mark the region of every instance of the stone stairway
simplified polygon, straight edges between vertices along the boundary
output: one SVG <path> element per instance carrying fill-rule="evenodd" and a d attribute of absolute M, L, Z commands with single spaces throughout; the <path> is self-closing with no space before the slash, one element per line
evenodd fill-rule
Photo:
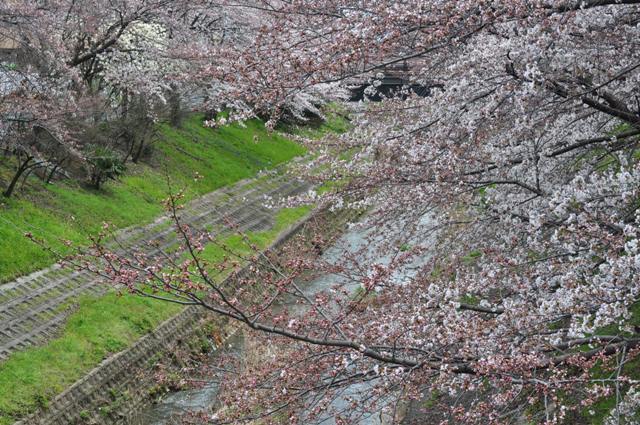
<path fill-rule="evenodd" d="M 72 310 L 73 304 L 82 294 L 103 294 L 109 287 L 91 272 L 73 270 L 55 265 L 0 286 L 0 361 L 4 360 L 13 352 L 42 343 L 51 337 L 63 326 Z M 225 224 L 231 221 L 241 231 L 257 231 L 270 229 L 277 211 L 263 207 L 266 199 L 293 196 L 309 189 L 309 184 L 277 172 L 272 172 L 258 178 L 242 181 L 203 196 L 189 203 L 181 212 L 182 222 L 196 229 L 212 231 L 223 236 L 231 232 Z M 156 256 L 162 251 L 171 251 L 179 242 L 171 226 L 171 221 L 166 215 L 147 225 L 128 228 L 118 232 L 112 247 L 121 252 L 144 249 Z"/>

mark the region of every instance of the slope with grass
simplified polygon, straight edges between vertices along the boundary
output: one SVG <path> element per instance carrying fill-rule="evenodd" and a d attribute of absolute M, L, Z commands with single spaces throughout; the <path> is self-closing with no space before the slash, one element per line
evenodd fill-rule
<path fill-rule="evenodd" d="M 85 294 L 102 294 L 105 287 L 95 275 L 88 271 L 74 271 L 67 268 L 51 267 L 4 285 L 0 285 L 0 361 L 13 353 L 29 346 L 38 345 L 50 338 L 50 334 L 63 326 L 68 315 L 67 306 Z M 180 211 L 180 222 L 196 229 L 204 229 L 219 234 L 226 234 L 230 231 L 224 223 L 234 222 L 241 231 L 255 231 L 271 228 L 274 218 L 274 211 L 264 207 L 264 197 L 287 197 L 308 189 L 309 184 L 278 172 L 271 172 L 251 181 L 246 180 L 202 196 L 185 205 Z M 120 253 L 126 255 L 132 251 L 143 250 L 149 256 L 162 255 L 175 249 L 179 244 L 179 237 L 172 231 L 171 220 L 165 216 L 148 225 L 130 228 L 118 235 L 116 244 L 109 243 Z"/>
<path fill-rule="evenodd" d="M 0 425 L 8 425 L 42 407 L 46 407 L 50 400 L 72 384 L 110 355 L 126 348 L 167 319 L 181 311 L 181 306 L 128 294 L 118 295 L 110 291 L 106 296 L 84 296 L 78 302 L 78 308 L 68 320 L 60 335 L 43 346 L 30 348 L 14 354 L 0 365 Z M 237 235 L 223 236 L 214 244 L 207 246 L 204 253 L 206 259 L 213 264 L 219 262 L 232 251 L 236 253 L 238 262 L 246 254 L 251 253 L 254 248 L 263 249 L 273 242 L 282 232 L 309 213 L 309 206 L 280 210 L 275 216 L 273 225 L 268 230 L 246 233 L 247 241 Z"/>
<path fill-rule="evenodd" d="M 45 187 L 34 180 L 21 197 L 5 204 L 0 214 L 0 232 L 13 237 L 18 250 L 15 254 L 8 242 L 0 241 L 0 251 L 14 259 L 12 273 L 6 272 L 7 259 L 2 259 L 1 277 L 22 274 L 49 263 L 51 258 L 43 254 L 35 265 L 27 261 L 36 251 L 22 235 L 23 231 L 30 231 L 55 245 L 60 237 L 82 243 L 85 232 L 95 229 L 105 220 L 122 227 L 151 220 L 161 212 L 159 201 L 167 194 L 167 180 L 174 188 L 186 188 L 185 196 L 189 199 L 253 175 L 260 169 L 272 167 L 304 152 L 303 148 L 279 135 L 267 132 L 259 121 L 249 121 L 245 126 L 233 125 L 215 131 L 201 127 L 201 116 L 192 116 L 181 130 L 160 125 L 160 136 L 151 164 L 134 166 L 121 181 L 107 185 L 104 192 L 95 192 L 79 186 L 61 185 Z M 87 295 L 67 301 L 73 308 L 55 337 L 40 346 L 33 346 L 14 353 L 0 363 L 0 425 L 8 424 L 40 408 L 107 357 L 129 346 L 163 321 L 181 310 L 174 305 L 128 295 L 118 296 L 111 292 L 103 296 Z M 266 214 L 259 223 L 246 222 L 249 243 L 262 248 L 270 244 L 287 228 L 308 213 L 309 208 L 295 208 Z M 269 183 L 270 178 L 266 176 L 233 186 L 241 189 L 225 188 L 222 197 L 215 194 L 197 200 L 212 198 L 228 202 L 244 214 L 255 214 L 257 206 L 248 205 L 247 192 L 264 193 L 264 188 L 282 190 L 284 176 L 276 183 Z M 240 236 L 230 235 L 219 240 L 227 247 L 241 253 L 249 249 Z M 204 254 L 211 263 L 219 262 L 225 253 L 218 245 L 207 246 Z M 221 214 L 217 208 L 209 210 L 208 216 Z M 225 215 L 233 211 L 221 203 Z M 317 134 L 326 133 L 325 129 L 317 128 Z M 8 301 L 0 298 L 0 306 Z M 195 173 L 202 177 L 194 180 Z"/>
<path fill-rule="evenodd" d="M 167 197 L 169 181 L 174 189 L 184 189 L 187 200 L 253 175 L 259 170 L 273 167 L 303 153 L 305 148 L 276 133 L 268 132 L 260 121 L 254 120 L 213 130 L 203 127 L 201 114 L 189 117 L 179 130 L 164 123 L 160 125 L 153 155 L 147 164 L 128 164 L 127 175 L 116 182 L 108 183 L 101 192 L 90 189 L 80 184 L 67 181 L 48 186 L 31 177 L 16 198 L 0 200 L 0 282 L 4 282 L 47 266 L 53 262 L 52 255 L 43 251 L 23 236 L 29 231 L 60 251 L 67 249 L 61 240 L 69 240 L 75 243 L 85 243 L 87 233 L 95 232 L 105 221 L 118 227 L 145 224 L 161 213 L 161 200 Z M 7 165 L 0 165 L 0 186 L 7 177 Z"/>

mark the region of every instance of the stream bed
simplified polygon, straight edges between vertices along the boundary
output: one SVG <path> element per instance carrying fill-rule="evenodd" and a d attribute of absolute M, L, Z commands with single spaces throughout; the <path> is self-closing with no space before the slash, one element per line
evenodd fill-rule
<path fill-rule="evenodd" d="M 386 246 L 396 246 L 401 251 L 403 246 L 430 243 L 430 241 L 420 240 L 421 236 L 409 238 L 404 237 L 408 222 L 400 218 L 394 227 L 383 230 L 362 225 L 353 225 L 330 247 L 322 255 L 322 260 L 332 264 L 344 264 L 343 252 L 357 253 L 360 264 L 388 264 L 394 251 L 379 249 L 382 244 Z M 143 425 L 171 425 L 181 423 L 175 418 L 186 413 L 203 411 L 217 404 L 218 382 L 206 382 L 200 388 L 184 390 L 169 394 L 156 403 L 139 412 L 130 423 Z M 351 292 L 355 291 L 359 283 L 346 280 L 345 277 L 327 274 L 305 283 L 303 290 L 307 296 L 311 297 L 315 294 L 329 289 L 338 283 Z M 404 280 L 412 277 L 428 258 L 420 257 L 411 261 L 393 275 L 392 279 L 399 284 Z M 244 338 L 240 334 L 230 338 L 222 350 L 242 356 Z M 415 234 L 420 235 L 420 227 L 427 228 L 432 221 L 425 215 L 418 220 Z M 347 408 L 347 402 L 341 398 L 337 398 L 332 405 L 333 410 L 339 411 Z M 381 420 L 375 415 L 361 419 L 360 424 L 381 424 Z M 344 393 L 343 398 L 362 390 L 364 384 L 356 384 Z M 318 422 L 328 425 L 334 425 L 335 421 L 329 416 L 321 418 Z M 287 308 L 291 310 L 301 307 L 292 303 L 285 303 L 274 308 Z M 216 351 L 211 356 L 218 356 L 221 351 Z"/>

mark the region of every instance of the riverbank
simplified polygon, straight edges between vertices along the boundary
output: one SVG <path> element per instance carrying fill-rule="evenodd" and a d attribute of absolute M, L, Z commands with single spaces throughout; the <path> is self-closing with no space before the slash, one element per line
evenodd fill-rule
<path fill-rule="evenodd" d="M 282 348 L 269 336 L 241 328 L 241 334 L 231 342 L 237 347 L 227 350 L 234 360 L 221 360 L 217 358 L 206 358 L 195 366 L 190 366 L 183 375 L 178 375 L 177 382 L 197 382 L 197 386 L 167 395 L 166 402 L 162 400 L 156 408 L 144 411 L 136 425 L 147 424 L 160 425 L 180 423 L 178 419 L 171 421 L 172 415 L 203 411 L 208 415 L 214 414 L 209 408 L 214 405 L 222 416 L 226 408 L 220 405 L 217 398 L 218 382 L 231 381 L 237 377 L 228 372 L 232 365 L 238 365 L 236 371 L 249 370 L 259 370 L 262 362 L 269 362 Z M 401 219 L 395 228 L 380 229 L 360 217 L 353 216 L 351 222 L 362 222 L 327 240 L 313 257 L 306 248 L 286 252 L 299 260 L 298 254 L 304 253 L 305 261 L 313 261 L 326 266 L 332 265 L 339 269 L 352 263 L 343 254 L 348 251 L 355 254 L 365 264 L 385 264 L 392 260 L 392 256 L 381 255 L 380 246 L 388 242 L 398 246 L 399 251 L 404 244 L 432 243 L 422 238 L 405 238 L 402 231 L 405 227 Z M 315 299 L 331 291 L 341 293 L 355 300 L 361 294 L 359 282 L 349 279 L 349 272 L 335 274 L 328 271 L 301 276 L 295 280 L 306 298 Z M 331 409 L 326 416 L 319 418 L 323 423 L 332 424 L 331 412 L 346 409 L 350 404 L 345 397 L 365 397 L 371 388 L 364 383 L 355 383 L 347 389 L 344 397 L 338 396 L 332 400 Z M 304 312 L 305 304 L 300 302 L 300 296 L 284 296 L 272 305 L 272 313 L 277 315 L 286 311 L 287 316 L 293 318 Z M 396 409 L 391 416 L 388 411 L 381 415 L 371 414 L 363 418 L 362 425 L 395 423 L 403 416 L 403 409 Z M 398 283 L 411 278 L 422 263 L 430 258 L 423 257 L 407 263 L 405 268 L 393 274 L 393 280 Z M 288 410 L 284 409 L 272 419 L 279 423 L 288 423 Z M 425 229 L 430 225 L 429 217 L 425 216 L 415 224 Z M 360 306 L 365 309 L 369 302 L 375 303 L 375 294 L 362 300 Z M 287 263 L 288 256 L 278 256 L 278 262 Z M 330 314 L 331 306 L 326 306 L 326 312 Z M 304 423 L 304 416 L 296 416 Z M 207 372 L 213 373 L 207 377 Z M 296 415 L 302 414 L 296 410 Z"/>
<path fill-rule="evenodd" d="M 214 330 L 218 338 L 228 332 L 224 321 L 216 318 L 195 307 L 189 307 L 160 325 L 151 333 L 137 341 L 130 348 L 110 357 L 49 403 L 39 409 L 19 424 L 88 424 L 92 423 L 109 424 L 128 423 L 128 417 L 160 394 L 165 394 L 167 389 L 173 385 L 170 380 L 158 379 L 158 370 L 162 370 L 162 376 L 172 375 L 172 371 L 184 365 L 179 356 L 170 354 L 186 348 L 192 353 L 210 347 L 199 342 L 203 338 L 211 337 Z M 295 225 L 256 235 L 254 242 L 265 241 L 271 236 L 269 251 L 275 251 L 282 249 L 296 236 L 302 234 L 323 222 L 318 214 L 297 221 Z M 347 215 L 342 213 L 328 219 L 335 234 L 343 230 Z"/>
<path fill-rule="evenodd" d="M 10 332 L 24 326 L 24 331 L 3 336 L 3 340 L 11 338 L 4 346 L 11 343 L 16 351 L 0 364 L 0 388 L 15 388 L 15 391 L 0 391 L 0 423 L 7 424 L 39 408 L 47 407 L 54 398 L 104 359 L 126 348 L 181 310 L 179 306 L 125 294 L 119 295 L 112 291 L 105 292 L 110 286 L 89 273 L 80 273 L 65 269 L 56 269 L 51 273 L 67 273 L 62 277 L 43 287 L 38 296 L 27 299 L 13 298 L 17 307 L 24 304 L 20 312 L 14 311 L 15 317 L 2 325 Z M 204 214 L 205 221 L 188 221 L 199 226 L 220 226 L 226 217 L 240 222 L 240 229 L 259 246 L 265 247 L 290 226 L 308 213 L 308 208 L 285 209 L 278 211 L 269 211 L 260 206 L 264 188 L 273 186 L 268 178 L 243 184 L 237 195 Z M 284 181 L 276 185 L 283 194 L 306 187 Z M 219 235 L 219 242 L 237 246 L 237 237 L 227 231 Z M 26 336 L 32 344 L 48 338 L 44 344 L 21 349 L 19 345 Z M 169 228 L 163 234 L 165 246 L 177 243 Z M 212 258 L 221 257 L 223 253 L 211 246 L 207 254 Z M 31 324 L 39 321 L 51 326 L 45 329 L 38 326 L 29 331 Z M 152 239 L 144 243 L 151 247 L 158 233 L 147 232 Z M 244 195 L 253 190 L 258 191 L 250 200 Z M 192 216 L 198 217 L 201 205 L 197 204 Z M 80 289 L 85 295 L 76 295 Z M 188 207 L 185 214 L 191 211 Z"/>
<path fill-rule="evenodd" d="M 162 200 L 168 196 L 168 181 L 174 188 L 184 189 L 185 201 L 191 200 L 220 188 L 253 176 L 261 170 L 272 168 L 304 153 L 305 149 L 300 145 L 276 132 L 269 132 L 258 119 L 213 129 L 203 127 L 203 115 L 195 114 L 188 117 L 179 129 L 163 123 L 158 125 L 156 141 L 151 145 L 152 152 L 142 163 L 127 163 L 126 174 L 116 181 L 109 182 L 99 191 L 89 188 L 78 182 L 68 180 L 47 184 L 34 177 L 28 179 L 15 198 L 0 199 L 0 282 L 5 282 L 51 265 L 56 259 L 48 252 L 44 251 L 23 236 L 28 231 L 63 253 L 69 251 L 64 241 L 80 244 L 87 244 L 87 235 L 97 232 L 105 221 L 118 228 L 149 223 L 162 213 Z M 0 169 L 0 181 L 10 173 L 9 164 L 1 164 Z"/>
<path fill-rule="evenodd" d="M 164 321 L 181 311 L 176 305 L 154 302 L 148 299 L 105 293 L 106 285 L 99 285 L 95 277 L 57 267 L 53 267 L 8 284 L 0 285 L 0 316 L 4 318 L 0 334 L 0 388 L 14 388 L 15 391 L 0 391 L 0 424 L 9 424 L 39 409 L 48 409 L 61 393 L 102 361 L 127 348 L 151 332 Z M 307 214 L 308 208 L 268 210 L 262 205 L 265 197 L 288 196 L 306 188 L 303 182 L 289 181 L 287 176 L 280 172 L 270 172 L 254 179 L 248 179 L 193 200 L 184 211 L 186 222 L 195 227 L 223 230 L 226 219 L 236 222 L 257 246 L 265 247 L 276 239 L 281 232 Z M 120 233 L 129 248 L 153 246 L 152 242 L 159 242 L 161 247 L 172 250 L 175 243 L 171 237 L 170 222 L 156 220 L 149 225 L 130 229 Z M 178 170 L 183 176 L 187 199 L 195 197 L 203 187 L 220 183 L 214 177 L 220 170 L 213 169 L 196 181 L 183 170 Z M 238 247 L 237 236 L 221 236 L 220 242 Z M 213 248 L 208 248 L 207 253 L 213 259 L 224 254 Z M 194 139 L 190 141 L 199 150 L 208 142 Z M 213 130 L 201 128 L 200 123 L 195 131 L 207 133 Z M 301 147 L 294 145 L 296 149 L 285 154 L 290 156 L 300 151 Z M 242 173 L 254 172 L 254 168 L 246 166 Z M 284 142 L 280 148 L 291 146 L 293 142 Z M 255 157 L 248 155 L 242 161 L 248 161 Z M 256 144 L 253 137 L 247 143 Z"/>

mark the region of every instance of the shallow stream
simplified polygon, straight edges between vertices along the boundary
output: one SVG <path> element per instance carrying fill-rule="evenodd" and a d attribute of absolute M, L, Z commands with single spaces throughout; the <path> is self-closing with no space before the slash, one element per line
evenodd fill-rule
<path fill-rule="evenodd" d="M 368 227 L 353 225 L 329 248 L 322 255 L 322 260 L 332 264 L 344 264 L 344 252 L 358 253 L 358 261 L 362 264 L 388 264 L 394 250 L 380 249 L 381 245 L 394 246 L 399 250 L 406 246 L 419 244 L 423 245 L 431 243 L 418 237 L 408 238 L 401 236 L 406 234 L 407 221 L 401 219 L 390 229 L 381 230 L 375 227 Z M 212 407 L 217 403 L 218 386 L 217 382 L 207 382 L 200 388 L 181 391 L 169 394 L 157 403 L 140 412 L 132 423 L 150 425 L 171 425 L 181 423 L 174 418 L 185 413 L 201 411 Z M 326 290 L 341 282 L 346 290 L 352 292 L 360 285 L 356 282 L 349 282 L 345 277 L 327 274 L 305 283 L 303 290 L 308 297 Z M 400 284 L 403 280 L 411 278 L 427 260 L 424 256 L 413 260 L 393 275 L 392 279 Z M 224 349 L 240 355 L 243 349 L 243 340 L 240 335 L 230 339 Z M 338 397 L 331 406 L 337 411 L 347 408 L 347 401 Z M 418 228 L 417 235 L 422 234 L 420 227 L 427 228 L 431 221 L 424 215 L 417 223 Z M 382 423 L 376 415 L 364 419 L 359 423 L 376 425 Z M 344 392 L 343 397 L 361 390 L 363 384 L 353 385 L 352 391 Z M 332 425 L 336 422 L 330 417 L 324 417 L 321 422 L 327 425 Z M 274 308 L 300 308 L 300 307 L 285 303 Z"/>

